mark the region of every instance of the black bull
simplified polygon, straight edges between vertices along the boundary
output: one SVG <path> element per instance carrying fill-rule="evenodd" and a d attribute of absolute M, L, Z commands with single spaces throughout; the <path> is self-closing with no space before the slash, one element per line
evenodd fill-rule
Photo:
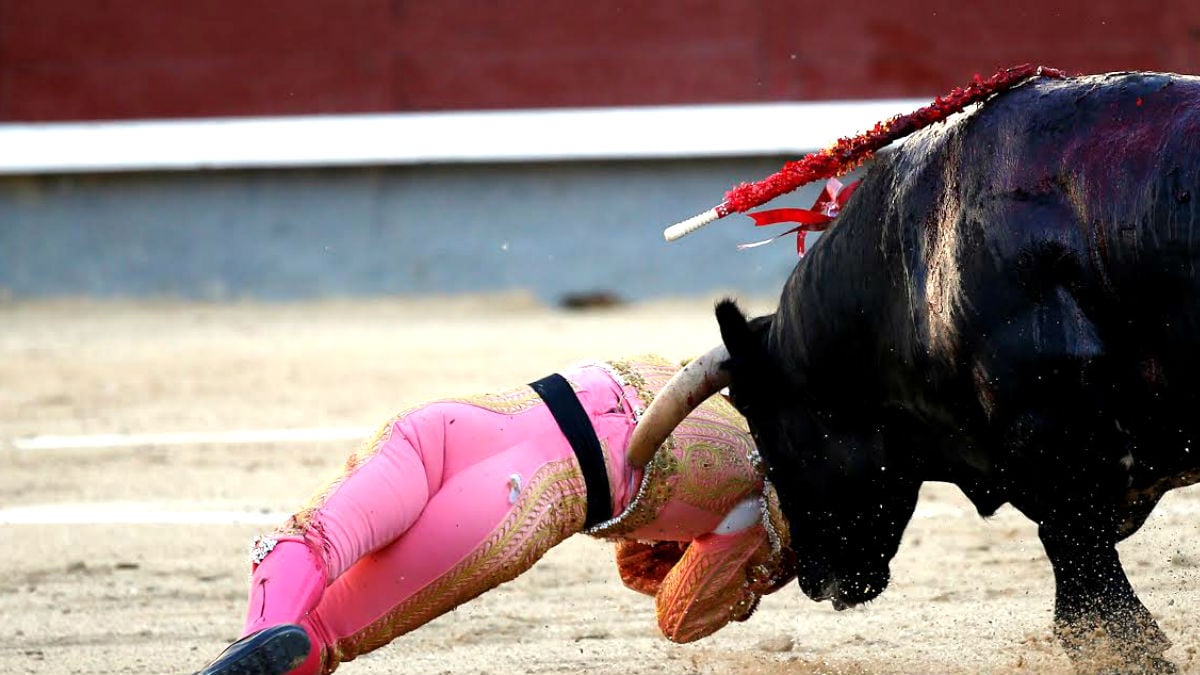
<path fill-rule="evenodd" d="M 748 419 L 790 522 L 803 592 L 841 608 L 873 599 L 888 583 L 890 565 L 924 480 L 956 483 L 985 517 L 1007 501 L 1035 522 L 1056 578 L 1055 631 L 1076 662 L 1103 655 L 1116 670 L 1172 671 L 1162 652 L 1170 645 L 1128 582 L 1114 545 L 1137 530 L 1165 491 L 1200 479 L 1200 78 L 1134 72 L 1063 80 L 1037 79 L 994 97 L 975 111 L 913 136 L 880 156 L 834 225 L 792 271 L 775 314 L 747 321 L 731 301 L 717 307 L 734 402 Z"/>

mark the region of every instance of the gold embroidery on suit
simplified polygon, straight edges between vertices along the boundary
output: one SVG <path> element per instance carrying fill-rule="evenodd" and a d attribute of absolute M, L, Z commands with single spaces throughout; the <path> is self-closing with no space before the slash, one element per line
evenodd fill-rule
<path fill-rule="evenodd" d="M 507 515 L 487 539 L 451 569 L 354 635 L 338 640 L 326 656 L 326 666 L 343 662 L 375 649 L 526 571 L 550 548 L 581 529 L 586 515 L 586 495 L 584 482 L 577 461 L 573 457 L 546 464 L 532 477 Z"/>
<path fill-rule="evenodd" d="M 275 530 L 278 536 L 303 536 L 313 524 L 313 517 L 317 511 L 321 509 L 330 497 L 357 468 L 376 455 L 391 437 L 395 424 L 416 407 L 394 417 L 380 427 L 373 437 L 363 445 L 361 450 L 352 453 L 348 456 L 340 473 L 328 481 L 322 488 L 318 490 L 300 510 L 291 516 L 285 524 Z"/>
<path fill-rule="evenodd" d="M 669 501 L 676 500 L 721 516 L 745 497 L 761 489 L 762 481 L 757 454 L 744 419 L 723 397 L 714 396 L 703 403 L 676 428 L 644 469 L 639 489 L 623 513 L 587 531 L 591 535 L 602 537 L 618 537 L 635 531 L 653 522 L 662 507 Z M 633 386 L 644 403 L 649 406 L 654 394 L 679 370 L 675 364 L 657 357 L 641 357 L 645 362 L 637 360 L 609 362 L 628 386 Z"/>
<path fill-rule="evenodd" d="M 530 409 L 542 403 L 540 396 L 528 385 L 523 385 L 504 392 L 485 394 L 449 399 L 447 401 L 470 405 L 503 414 L 516 414 Z"/>
<path fill-rule="evenodd" d="M 693 542 L 663 580 L 655 597 L 658 622 L 665 636 L 675 642 L 689 642 L 710 634 L 733 620 L 744 620 L 754 608 L 758 597 L 747 585 L 747 562 L 765 543 L 760 530 L 754 528 L 730 535 L 725 535 L 719 543 L 714 538 L 703 543 Z"/>
<path fill-rule="evenodd" d="M 464 404 L 503 414 L 518 414 L 541 404 L 542 400 L 530 386 L 524 385 L 502 392 L 447 399 L 418 405 L 406 409 L 390 418 L 359 451 L 349 455 L 339 474 L 331 479 L 295 514 L 282 526 L 276 529 L 277 536 L 302 536 L 313 524 L 313 516 L 346 479 L 360 466 L 377 454 L 393 435 L 395 426 L 411 414 L 435 404 L 448 402 Z"/>

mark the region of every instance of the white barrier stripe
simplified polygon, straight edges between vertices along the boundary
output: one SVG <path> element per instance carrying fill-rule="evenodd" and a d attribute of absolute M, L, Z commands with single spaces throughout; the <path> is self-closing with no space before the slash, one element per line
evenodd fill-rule
<path fill-rule="evenodd" d="M 219 509 L 215 510 L 167 508 L 157 503 L 121 502 L 117 503 L 65 504 L 32 505 L 4 508 L 0 509 L 0 525 L 275 525 L 285 522 L 290 514 L 276 511 Z"/>
<path fill-rule="evenodd" d="M 278 117 L 0 124 L 0 174 L 21 174 L 367 165 L 407 165 L 433 163 L 557 161 L 796 155 L 826 147 L 841 137 L 859 133 L 882 120 L 927 104 L 929 99 L 904 99 L 563 109 L 328 115 Z"/>
<path fill-rule="evenodd" d="M 161 502 L 98 502 L 88 503 L 31 505 L 0 508 L 0 526 L 11 525 L 251 525 L 272 526 L 286 521 L 290 514 L 282 511 L 234 509 L 183 509 Z M 971 508 L 934 502 L 919 505 L 914 514 L 915 519 L 979 518 Z M 1150 516 L 1194 516 L 1200 513 L 1200 502 L 1187 501 L 1162 505 Z M 1023 515 L 1009 507 L 1005 507 L 990 520 L 996 522 L 1015 518 L 1025 522 Z"/>
<path fill-rule="evenodd" d="M 326 427 L 319 428 L 231 430 L 226 431 L 75 435 L 41 435 L 32 437 L 11 439 L 13 448 L 26 451 L 37 450 L 96 449 L 150 446 L 158 447 L 165 446 L 209 444 L 219 445 L 295 442 L 315 442 L 360 440 L 369 436 L 374 429 L 366 427 Z"/>

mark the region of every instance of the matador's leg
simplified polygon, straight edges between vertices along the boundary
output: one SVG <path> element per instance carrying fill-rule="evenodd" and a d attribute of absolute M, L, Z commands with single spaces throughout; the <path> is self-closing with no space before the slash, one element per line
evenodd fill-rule
<path fill-rule="evenodd" d="M 526 570 L 552 546 L 583 527 L 587 506 L 586 486 L 574 451 L 547 407 L 529 386 L 510 391 L 469 401 L 435 403 L 405 415 L 386 427 L 362 458 L 351 457 L 345 473 L 292 520 L 286 536 L 263 560 L 256 573 L 279 566 L 272 559 L 287 560 L 292 567 L 272 583 L 254 585 L 250 606 L 251 624 L 301 623 L 314 646 L 298 673 L 328 672 L 344 661 L 377 647 Z M 613 445 L 623 449 L 633 421 L 612 390 L 616 386 L 606 375 L 575 390 L 593 423 Z M 612 489 L 612 514 L 619 512 L 628 501 L 629 485 L 640 477 L 624 465 L 624 452 L 602 447 Z M 317 592 L 311 591 L 312 578 L 320 579 Z M 305 543 L 315 556 L 301 556 Z"/>
<path fill-rule="evenodd" d="M 328 588 L 317 608 L 302 624 L 315 639 L 312 656 L 297 673 L 331 672 L 339 664 L 378 647 L 527 570 L 551 547 L 582 528 L 586 509 L 586 493 L 577 460 L 571 455 L 531 467 L 524 449 L 515 449 L 480 463 L 448 480 L 404 537 L 355 564 Z M 494 490 L 514 473 L 525 471 L 526 480 L 520 489 Z"/>
<path fill-rule="evenodd" d="M 295 562 L 295 574 L 282 574 L 284 585 L 254 585 L 266 594 L 259 602 L 252 596 L 250 612 L 257 625 L 298 622 L 307 629 L 314 645 L 308 661 L 297 672 L 317 672 L 376 647 L 529 568 L 549 547 L 581 529 L 586 509 L 586 489 L 575 454 L 545 406 L 528 388 L 514 400 L 502 394 L 487 401 L 498 409 L 463 403 L 440 403 L 413 412 L 385 431 L 364 460 L 351 459 L 346 473 L 292 520 L 292 529 L 312 548 L 325 569 L 318 573 L 310 562 L 307 568 L 286 539 L 275 548 Z M 329 582 L 323 592 L 308 593 L 304 581 L 316 576 Z M 275 550 L 264 558 L 259 571 L 272 568 Z M 624 459 L 620 452 L 605 455 Z"/>
<path fill-rule="evenodd" d="M 243 636 L 267 627 L 284 623 L 295 623 L 315 608 L 326 586 L 359 558 L 390 543 L 405 532 L 425 508 L 430 494 L 441 486 L 444 463 L 443 405 L 432 405 L 401 416 L 385 425 L 363 452 L 350 455 L 343 470 L 280 530 L 277 537 L 258 541 L 252 554 L 254 566 Z"/>

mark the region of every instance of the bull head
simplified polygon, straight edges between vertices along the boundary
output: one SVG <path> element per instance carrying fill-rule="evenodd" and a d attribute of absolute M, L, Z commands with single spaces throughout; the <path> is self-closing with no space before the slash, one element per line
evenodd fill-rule
<path fill-rule="evenodd" d="M 890 578 L 889 565 L 914 509 L 920 484 L 912 462 L 885 453 L 886 423 L 868 418 L 840 419 L 823 410 L 813 396 L 791 380 L 770 348 L 773 314 L 748 321 L 733 301 L 725 300 L 715 309 L 724 343 L 689 364 L 658 394 L 631 438 L 629 462 L 643 467 L 668 435 L 702 401 L 728 385 L 733 404 L 745 416 L 790 524 L 792 546 L 798 561 L 798 581 L 803 591 L 815 601 L 830 600 L 838 610 L 871 600 L 884 590 Z"/>

